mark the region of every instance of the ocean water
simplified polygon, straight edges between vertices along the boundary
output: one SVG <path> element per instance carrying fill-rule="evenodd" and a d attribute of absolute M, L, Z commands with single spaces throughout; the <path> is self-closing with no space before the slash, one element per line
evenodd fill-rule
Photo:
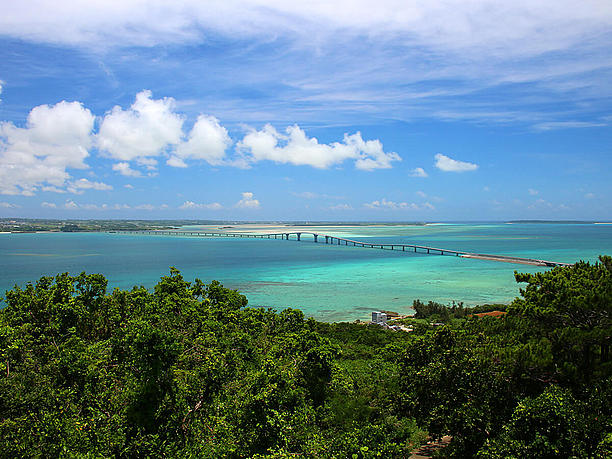
<path fill-rule="evenodd" d="M 64 272 L 103 273 L 109 280 L 109 288 L 129 288 L 138 284 L 150 288 L 175 265 L 188 281 L 199 278 L 206 282 L 216 279 L 228 287 L 235 288 L 247 295 L 250 305 L 280 309 L 288 307 L 301 308 L 306 315 L 327 321 L 367 319 L 373 309 L 386 309 L 408 314 L 414 299 L 431 300 L 446 303 L 455 300 L 471 305 L 495 302 L 508 303 L 519 294 L 519 285 L 514 280 L 514 271 L 527 272 L 543 271 L 547 268 L 454 257 L 397 252 L 313 243 L 306 235 L 302 242 L 264 239 L 208 238 L 172 236 L 131 235 L 111 233 L 40 233 L 36 234 L 0 234 L 0 296 L 16 284 L 22 286 L 43 276 Z M 310 227 L 304 230 L 361 240 L 424 245 L 471 252 L 511 255 L 571 263 L 579 260 L 596 261 L 599 254 L 612 254 L 612 225 L 584 224 L 548 224 L 459 223 L 421 226 L 372 226 Z M 250 226 L 248 232 L 271 231 L 269 227 Z M 219 227 L 185 227 L 219 232 Z"/>

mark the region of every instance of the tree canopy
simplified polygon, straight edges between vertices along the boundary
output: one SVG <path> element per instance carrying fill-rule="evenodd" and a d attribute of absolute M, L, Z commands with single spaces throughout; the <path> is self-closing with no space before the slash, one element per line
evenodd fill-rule
<path fill-rule="evenodd" d="M 317 322 L 295 309 L 275 310 L 249 307 L 245 296 L 214 281 L 207 284 L 198 279 L 188 283 L 174 267 L 150 292 L 143 287 L 107 292 L 107 281 L 101 274 L 58 274 L 6 292 L 6 307 L 0 310 L 0 457 L 147 456 L 190 457 L 404 457 L 427 437 L 453 436 L 443 455 L 451 457 L 609 457 L 612 453 L 612 368 L 608 352 L 612 331 L 612 259 L 602 256 L 597 264 L 580 263 L 535 274 L 516 274 L 516 281 L 527 284 L 501 317 L 478 317 L 472 313 L 489 309 L 415 301 L 419 324 L 411 333 L 389 331 L 377 325 Z"/>

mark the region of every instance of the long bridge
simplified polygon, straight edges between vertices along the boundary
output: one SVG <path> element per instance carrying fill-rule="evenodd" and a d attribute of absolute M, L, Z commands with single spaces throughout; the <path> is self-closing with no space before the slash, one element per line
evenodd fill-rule
<path fill-rule="evenodd" d="M 503 255 L 473 253 L 469 252 L 411 244 L 366 242 L 311 232 L 297 232 L 263 233 L 259 234 L 249 233 L 194 231 L 143 230 L 116 230 L 108 232 L 124 234 L 137 234 L 167 236 L 218 237 L 274 239 L 302 241 L 304 236 L 316 243 L 377 249 L 415 253 L 452 256 L 477 259 L 548 267 L 571 266 L 571 264 L 530 258 L 525 258 Z"/>

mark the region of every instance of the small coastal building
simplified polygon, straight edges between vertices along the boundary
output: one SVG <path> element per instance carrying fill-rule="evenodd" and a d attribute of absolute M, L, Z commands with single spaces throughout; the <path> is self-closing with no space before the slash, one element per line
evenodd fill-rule
<path fill-rule="evenodd" d="M 372 323 L 381 325 L 386 324 L 387 320 L 387 314 L 384 312 L 377 311 L 373 311 L 372 314 Z"/>

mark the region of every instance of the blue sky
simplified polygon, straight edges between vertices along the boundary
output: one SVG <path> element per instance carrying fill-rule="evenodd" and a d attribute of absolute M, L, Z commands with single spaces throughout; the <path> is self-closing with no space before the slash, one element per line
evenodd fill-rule
<path fill-rule="evenodd" d="M 0 216 L 55 218 L 176 218 L 262 220 L 392 220 L 415 221 L 534 219 L 612 219 L 612 83 L 612 3 L 605 1 L 516 1 L 505 4 L 490 0 L 281 2 L 277 1 L 62 1 L 13 2 L 4 6 L 0 27 Z"/>

